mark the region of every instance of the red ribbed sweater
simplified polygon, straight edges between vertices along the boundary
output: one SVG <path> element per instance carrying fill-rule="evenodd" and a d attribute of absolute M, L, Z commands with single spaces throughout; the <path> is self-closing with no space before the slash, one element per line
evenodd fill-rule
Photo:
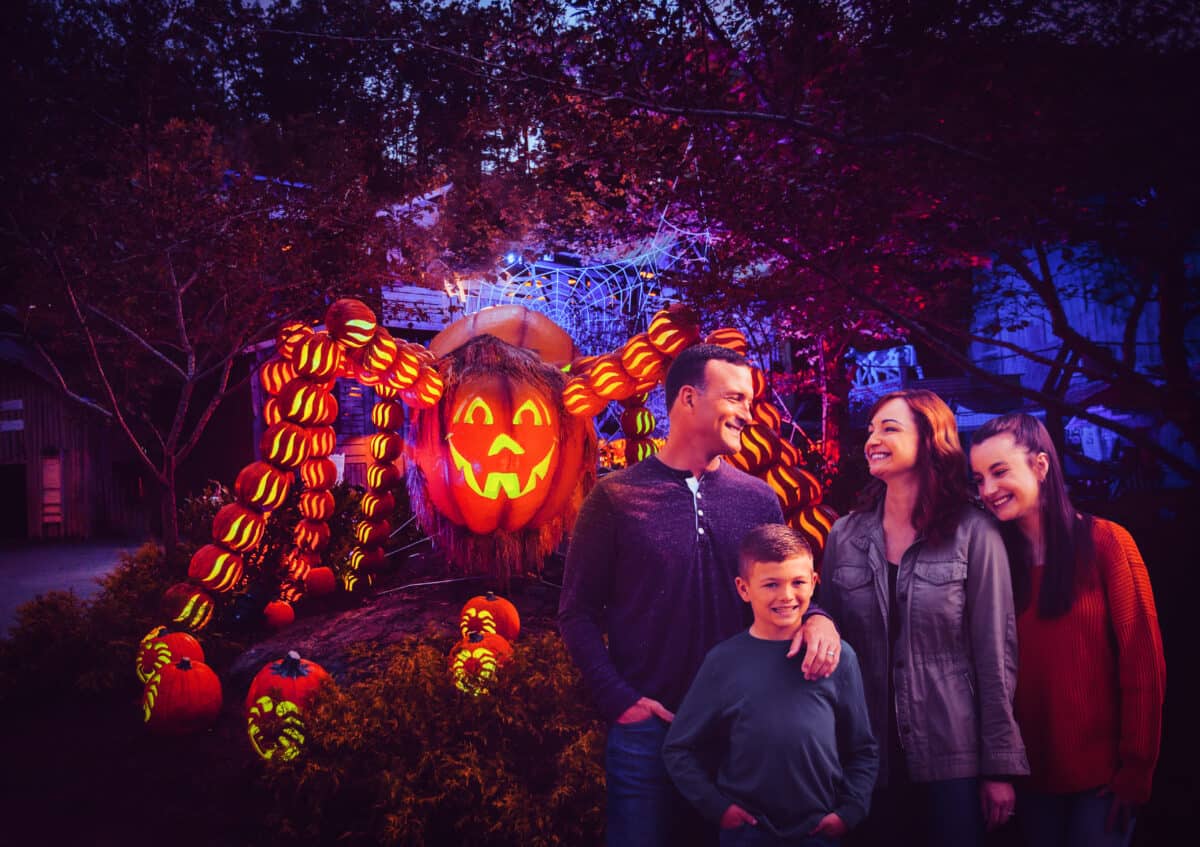
<path fill-rule="evenodd" d="M 1115 523 L 1096 518 L 1092 524 L 1098 580 L 1080 590 L 1071 609 L 1062 617 L 1042 620 L 1036 613 L 1043 569 L 1034 567 L 1031 605 L 1018 617 L 1019 659 L 1015 712 L 1026 747 L 1031 768 L 1030 785 L 1036 790 L 1065 794 L 1109 784 L 1120 797 L 1135 803 L 1147 802 L 1159 750 L 1166 671 L 1161 638 L 1148 572 L 1130 533 Z"/>

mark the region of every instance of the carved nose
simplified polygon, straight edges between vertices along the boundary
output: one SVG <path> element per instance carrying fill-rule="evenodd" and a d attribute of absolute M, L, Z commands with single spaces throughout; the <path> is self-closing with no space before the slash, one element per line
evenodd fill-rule
<path fill-rule="evenodd" d="M 490 447 L 487 455 L 490 457 L 495 455 L 504 450 L 508 450 L 517 455 L 522 455 L 526 452 L 519 444 L 506 434 L 502 433 L 496 437 Z"/>

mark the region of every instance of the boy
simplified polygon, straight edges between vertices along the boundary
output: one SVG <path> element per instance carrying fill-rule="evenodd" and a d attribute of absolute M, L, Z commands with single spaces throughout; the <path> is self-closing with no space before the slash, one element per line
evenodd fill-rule
<path fill-rule="evenodd" d="M 813 846 L 834 843 L 865 817 L 878 768 L 878 749 L 870 727 L 856 654 L 844 641 L 840 665 L 830 677 L 811 681 L 786 656 L 792 637 L 810 603 L 816 583 L 811 550 L 801 534 L 783 525 L 762 525 L 750 531 L 740 547 L 737 592 L 751 607 L 755 618 L 750 628 L 711 649 L 684 699 L 668 732 L 663 752 L 667 770 L 683 795 L 708 819 L 721 825 L 721 845 Z"/>

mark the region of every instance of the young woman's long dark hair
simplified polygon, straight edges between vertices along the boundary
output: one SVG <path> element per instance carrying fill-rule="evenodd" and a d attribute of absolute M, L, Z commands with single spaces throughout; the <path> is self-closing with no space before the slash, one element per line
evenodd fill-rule
<path fill-rule="evenodd" d="M 913 414 L 918 429 L 918 451 L 916 461 L 918 493 L 912 517 L 913 528 L 932 540 L 944 540 L 952 537 L 958 524 L 961 506 L 971 501 L 967 472 L 967 461 L 960 442 L 954 413 L 936 393 L 923 389 L 907 389 L 889 393 L 880 398 L 871 408 L 868 419 L 872 420 L 883 405 L 895 399 L 903 399 Z M 886 491 L 886 483 L 874 478 L 866 487 L 855 510 L 862 511 L 874 509 Z"/>
<path fill-rule="evenodd" d="M 1011 435 L 1015 445 L 1028 450 L 1028 461 L 1032 464 L 1039 453 L 1047 455 L 1048 465 L 1046 476 L 1039 486 L 1039 504 L 1044 545 L 1044 570 L 1037 610 L 1039 618 L 1054 618 L 1065 614 L 1073 603 L 1079 587 L 1094 577 L 1091 517 L 1077 512 L 1070 499 L 1058 454 L 1046 428 L 1038 419 L 1022 412 L 992 418 L 973 434 L 972 443 L 979 444 L 992 437 L 1006 433 Z M 1019 613 L 1030 605 L 1032 590 L 1033 548 L 1014 521 L 1001 523 L 1001 531 L 1009 554 L 1015 606 Z"/>

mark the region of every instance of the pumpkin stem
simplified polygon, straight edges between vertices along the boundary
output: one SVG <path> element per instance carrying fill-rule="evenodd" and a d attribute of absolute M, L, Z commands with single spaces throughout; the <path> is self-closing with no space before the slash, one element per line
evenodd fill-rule
<path fill-rule="evenodd" d="M 483 633 L 476 631 L 472 631 L 468 636 L 468 641 L 475 643 L 481 642 L 483 639 Z"/>
<path fill-rule="evenodd" d="M 486 600 L 493 601 L 497 600 L 495 592 L 489 590 L 486 593 Z"/>
<path fill-rule="evenodd" d="M 192 669 L 192 665 L 191 660 L 185 656 L 181 657 L 176 666 L 180 670 L 187 671 Z"/>
<path fill-rule="evenodd" d="M 298 678 L 308 675 L 302 664 L 301 655 L 294 649 L 288 651 L 286 656 L 276 667 L 280 676 L 291 678 Z"/>

